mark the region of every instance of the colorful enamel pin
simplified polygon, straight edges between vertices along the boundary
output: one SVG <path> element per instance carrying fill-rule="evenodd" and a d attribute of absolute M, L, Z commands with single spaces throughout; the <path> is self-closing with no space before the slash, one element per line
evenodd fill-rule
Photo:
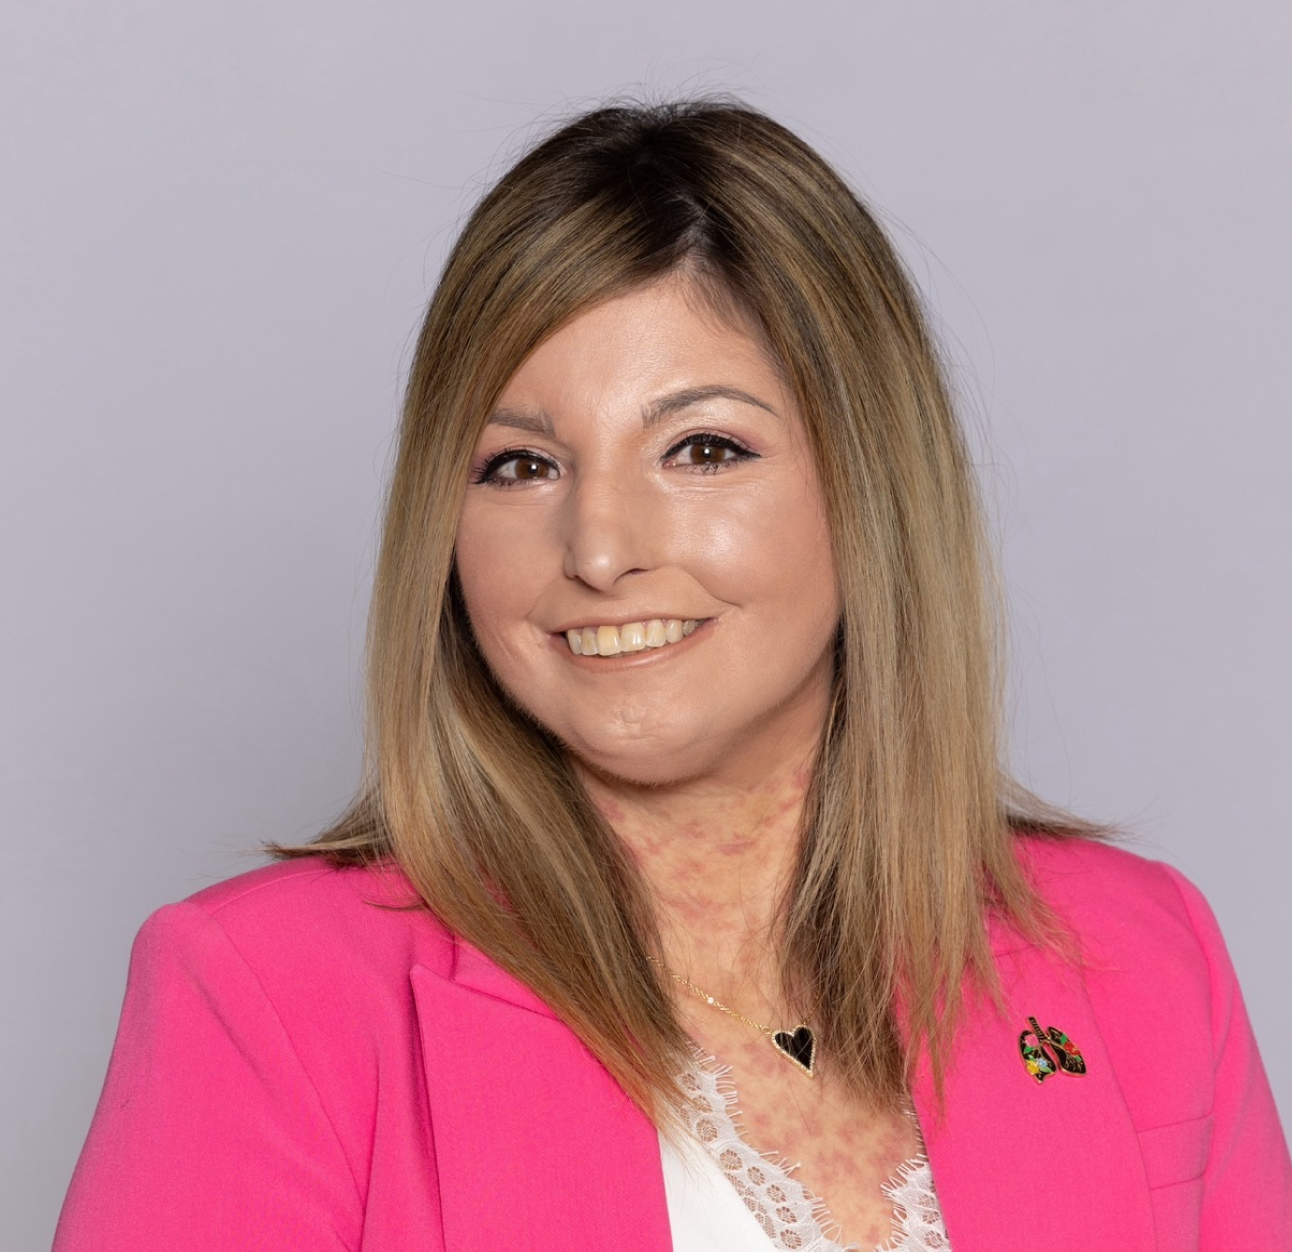
<path fill-rule="evenodd" d="M 1086 1064 L 1078 1047 L 1064 1032 L 1052 1026 L 1042 1030 L 1036 1018 L 1028 1016 L 1029 1029 L 1020 1032 L 1018 1044 L 1020 1055 L 1027 1072 L 1040 1084 L 1056 1073 L 1083 1077 L 1087 1072 Z"/>

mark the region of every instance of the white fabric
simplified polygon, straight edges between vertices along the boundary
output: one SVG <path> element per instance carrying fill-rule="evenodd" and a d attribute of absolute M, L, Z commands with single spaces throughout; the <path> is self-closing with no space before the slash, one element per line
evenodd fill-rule
<path fill-rule="evenodd" d="M 754 1151 L 740 1136 L 736 1122 L 736 1097 L 722 1070 L 706 1059 L 700 1059 L 676 1080 L 686 1097 L 688 1142 L 677 1147 L 661 1135 L 661 1157 L 675 1252 L 850 1252 L 825 1233 L 832 1224 L 826 1209 L 793 1177 L 791 1166 Z M 875 1252 L 946 1252 L 950 1251 L 927 1160 L 921 1156 L 905 1162 L 883 1191 L 894 1202 L 894 1236 Z"/>
<path fill-rule="evenodd" d="M 767 1235 L 716 1163 L 698 1143 L 675 1145 L 660 1134 L 661 1157 L 674 1252 L 768 1252 L 769 1246 Z"/>

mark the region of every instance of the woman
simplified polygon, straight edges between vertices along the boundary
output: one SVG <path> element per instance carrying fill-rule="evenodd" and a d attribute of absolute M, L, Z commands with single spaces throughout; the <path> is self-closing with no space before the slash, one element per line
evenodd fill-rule
<path fill-rule="evenodd" d="M 1107 847 L 1091 828 L 1044 808 L 1001 775 L 984 547 L 970 468 L 916 296 L 878 225 L 819 157 L 776 123 L 740 105 L 601 109 L 569 124 L 519 162 L 477 208 L 450 258 L 416 348 L 377 578 L 370 640 L 371 779 L 348 816 L 314 846 L 157 913 L 142 930 L 106 1090 L 65 1208 L 57 1248 L 744 1249 L 830 1247 L 1151 1249 L 1292 1246 L 1292 1168 L 1224 948 L 1204 901 L 1173 871 Z"/>

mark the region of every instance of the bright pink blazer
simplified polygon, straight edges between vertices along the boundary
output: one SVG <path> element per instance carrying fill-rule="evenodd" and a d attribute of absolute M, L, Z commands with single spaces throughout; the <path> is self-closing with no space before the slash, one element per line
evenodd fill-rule
<path fill-rule="evenodd" d="M 536 996 L 422 912 L 397 908 L 411 897 L 398 873 L 333 869 L 301 861 L 255 870 L 155 914 L 136 943 L 122 1020 L 105 1087 L 58 1229 L 55 1252 L 321 1252 L 325 1250 L 488 1252 L 667 1252 L 671 1244 L 656 1132 L 582 1045 Z M 954 1043 L 944 1117 L 936 1116 L 926 1073 L 913 1093 L 954 1252 L 1117 1252 L 1292 1248 L 1292 1166 L 1230 964 L 1215 923 L 1199 892 L 1168 867 L 1096 844 L 1020 842 L 1043 895 L 1074 924 L 1088 956 L 1080 972 L 1052 961 L 1000 926 L 993 933 L 1007 1011 L 975 1010 Z M 1029 1014 L 1065 1031 L 1083 1051 L 1089 1074 L 1037 1083 L 1024 1071 L 1016 1046 Z"/>

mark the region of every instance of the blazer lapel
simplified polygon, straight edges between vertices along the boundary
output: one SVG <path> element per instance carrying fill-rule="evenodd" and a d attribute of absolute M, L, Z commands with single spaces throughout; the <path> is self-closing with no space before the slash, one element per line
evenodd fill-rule
<path fill-rule="evenodd" d="M 1005 1014 L 986 1004 L 969 1012 L 947 1058 L 944 1113 L 938 1113 L 927 1063 L 918 1075 L 913 1094 L 953 1252 L 998 1252 L 1002 1247 L 1079 1249 L 1083 1252 L 1147 1252 L 1156 1246 L 1144 1164 L 1136 1134 L 1080 976 L 1022 944 L 996 946 Z M 1028 1074 L 1019 1055 L 1018 1040 L 1033 1015 L 1043 1028 L 1058 1027 L 1080 1048 L 1088 1068 L 1085 1076 L 1053 1075 L 1040 1084 Z"/>
<path fill-rule="evenodd" d="M 669 1252 L 671 1244 L 657 1132 L 604 1069 L 540 999 L 469 945 L 457 940 L 454 964 L 447 977 L 420 965 L 410 972 L 421 1034 L 447 1252 L 496 1252 L 501 1248 L 523 1248 L 530 1252 L 558 1252 L 611 1248 L 619 1252 Z"/>

